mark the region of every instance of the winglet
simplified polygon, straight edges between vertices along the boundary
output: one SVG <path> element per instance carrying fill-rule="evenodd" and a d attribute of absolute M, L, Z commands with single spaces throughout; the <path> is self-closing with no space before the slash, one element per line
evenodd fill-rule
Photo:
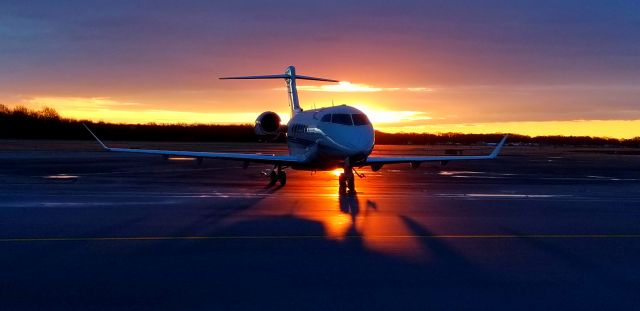
<path fill-rule="evenodd" d="M 507 133 L 498 144 L 489 157 L 490 158 L 492 159 L 497 157 L 497 156 L 501 151 L 509 135 Z"/>
<path fill-rule="evenodd" d="M 105 145 L 89 128 L 85 123 L 82 123 L 82 124 L 89 132 L 105 150 L 110 151 L 110 148 Z"/>

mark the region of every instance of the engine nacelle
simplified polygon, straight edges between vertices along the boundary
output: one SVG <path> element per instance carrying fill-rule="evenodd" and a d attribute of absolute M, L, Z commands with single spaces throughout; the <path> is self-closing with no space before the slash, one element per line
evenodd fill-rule
<path fill-rule="evenodd" d="M 255 127 L 254 129 L 256 134 L 262 136 L 277 136 L 279 133 L 281 119 L 275 112 L 267 111 L 259 115 L 255 122 Z"/>

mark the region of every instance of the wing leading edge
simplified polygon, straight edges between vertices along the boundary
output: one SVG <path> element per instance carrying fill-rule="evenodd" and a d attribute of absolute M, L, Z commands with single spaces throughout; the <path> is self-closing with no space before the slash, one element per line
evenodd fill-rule
<path fill-rule="evenodd" d="M 104 150 L 114 152 L 134 153 L 145 154 L 152 154 L 168 156 L 178 156 L 200 158 L 210 158 L 232 160 L 250 162 L 283 165 L 290 165 L 299 164 L 304 161 L 301 157 L 285 155 L 261 154 L 224 153 L 199 152 L 187 151 L 158 150 L 144 149 L 111 148 L 107 146 L 84 124 L 84 126 L 100 145 Z"/>
<path fill-rule="evenodd" d="M 361 166 L 367 166 L 380 167 L 386 164 L 410 163 L 413 165 L 420 164 L 421 162 L 434 161 L 440 161 L 444 162 L 466 160 L 483 160 L 496 158 L 502 149 L 509 135 L 505 135 L 493 151 L 489 155 L 469 156 L 428 156 L 406 157 L 368 157 L 366 161 Z"/>

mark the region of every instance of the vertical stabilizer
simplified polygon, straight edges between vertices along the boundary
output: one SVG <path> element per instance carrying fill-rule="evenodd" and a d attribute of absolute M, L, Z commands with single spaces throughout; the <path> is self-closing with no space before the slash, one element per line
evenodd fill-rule
<path fill-rule="evenodd" d="M 295 67 L 293 66 L 288 66 L 285 72 L 285 76 L 289 76 L 289 78 L 285 78 L 285 80 L 287 87 L 289 98 L 289 103 L 291 110 L 291 117 L 300 112 L 304 110 L 300 107 L 298 96 L 296 84 L 296 80 Z"/>

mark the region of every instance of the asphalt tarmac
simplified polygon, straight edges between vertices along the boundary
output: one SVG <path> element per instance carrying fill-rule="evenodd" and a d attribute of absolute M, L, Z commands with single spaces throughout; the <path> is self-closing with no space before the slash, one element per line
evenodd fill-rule
<path fill-rule="evenodd" d="M 413 171 L 405 165 L 386 166 L 380 171 L 361 170 L 367 177 L 357 180 L 358 195 L 338 195 L 337 178 L 332 172 L 289 171 L 286 187 L 267 187 L 267 178 L 259 174 L 269 166 L 253 165 L 243 171 L 242 163 L 210 160 L 166 159 L 157 156 L 118 154 L 99 151 L 92 142 L 1 141 L 0 148 L 0 310 L 143 310 L 343 310 L 400 310 L 411 309 L 524 310 L 628 310 L 640 307 L 640 156 L 614 154 L 611 150 L 523 147 L 508 146 L 497 160 L 425 165 Z M 284 152 L 284 145 L 222 144 L 121 143 L 112 145 L 231 152 Z M 378 155 L 442 154 L 444 149 L 465 147 L 377 146 Z M 477 150 L 464 152 L 488 152 L 493 147 L 468 147 Z"/>

